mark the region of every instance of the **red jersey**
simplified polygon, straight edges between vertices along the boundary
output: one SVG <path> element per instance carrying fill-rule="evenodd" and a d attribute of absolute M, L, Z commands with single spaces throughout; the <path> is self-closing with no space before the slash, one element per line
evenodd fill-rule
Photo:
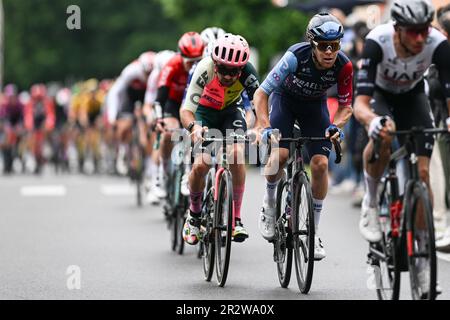
<path fill-rule="evenodd" d="M 161 71 L 158 83 L 158 91 L 165 87 L 168 91 L 168 95 L 165 99 L 170 99 L 180 104 L 182 103 L 183 98 L 188 79 L 188 71 L 185 70 L 183 63 L 183 59 L 180 54 L 176 54 L 175 56 L 171 58 Z M 166 101 L 159 101 L 163 99 L 158 100 L 161 105 L 165 105 Z M 161 97 L 160 92 L 158 92 L 158 98 Z"/>

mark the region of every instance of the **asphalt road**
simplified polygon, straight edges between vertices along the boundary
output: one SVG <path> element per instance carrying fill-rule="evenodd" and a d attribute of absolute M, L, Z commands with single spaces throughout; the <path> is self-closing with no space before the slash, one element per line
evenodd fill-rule
<path fill-rule="evenodd" d="M 302 295 L 298 291 L 294 276 L 289 289 L 282 289 L 279 285 L 275 265 L 272 259 L 272 246 L 263 240 L 257 229 L 257 220 L 264 187 L 263 179 L 255 169 L 249 173 L 243 207 L 243 221 L 251 236 L 244 244 L 233 244 L 231 265 L 226 288 L 219 288 L 214 281 L 210 283 L 204 282 L 202 269 L 194 248 L 188 247 L 182 257 L 170 251 L 169 234 L 160 207 L 137 208 L 133 190 L 126 179 L 110 177 L 57 176 L 50 174 L 39 177 L 28 176 L 0 177 L 0 299 L 93 299 L 198 300 L 241 300 L 376 299 L 376 294 L 368 285 L 367 245 L 358 232 L 359 211 L 351 207 L 349 195 L 331 195 L 327 198 L 321 222 L 321 234 L 328 257 L 315 265 L 314 278 L 310 294 Z M 438 298 L 450 300 L 450 257 L 444 256 L 439 261 L 439 281 L 445 292 Z M 408 274 L 404 274 L 401 298 L 406 299 L 410 298 Z"/>

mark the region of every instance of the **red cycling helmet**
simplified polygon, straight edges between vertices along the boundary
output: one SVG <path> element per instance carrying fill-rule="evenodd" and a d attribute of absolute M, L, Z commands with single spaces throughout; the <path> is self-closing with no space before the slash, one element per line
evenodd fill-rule
<path fill-rule="evenodd" d="M 45 85 L 43 84 L 36 84 L 31 87 L 31 97 L 34 99 L 40 99 L 44 98 L 47 94 L 47 89 Z"/>
<path fill-rule="evenodd" d="M 238 35 L 234 35 L 230 33 L 227 33 L 217 40 L 212 54 L 213 60 L 217 63 L 225 65 L 232 67 L 241 67 L 245 66 L 248 62 L 250 57 L 250 50 L 249 46 L 247 42 L 242 36 Z"/>
<path fill-rule="evenodd" d="M 195 32 L 186 32 L 180 39 L 178 43 L 178 47 L 181 54 L 184 58 L 192 59 L 201 58 L 203 54 L 204 47 L 205 45 L 199 33 Z"/>

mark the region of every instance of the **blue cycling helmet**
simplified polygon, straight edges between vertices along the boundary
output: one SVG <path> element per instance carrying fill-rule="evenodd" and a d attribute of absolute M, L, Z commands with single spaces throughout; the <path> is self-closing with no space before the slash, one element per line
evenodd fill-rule
<path fill-rule="evenodd" d="M 331 41 L 340 40 L 344 35 L 344 28 L 343 26 L 336 17 L 328 13 L 319 13 L 314 16 L 310 21 L 307 28 L 306 36 L 309 41 Z"/>

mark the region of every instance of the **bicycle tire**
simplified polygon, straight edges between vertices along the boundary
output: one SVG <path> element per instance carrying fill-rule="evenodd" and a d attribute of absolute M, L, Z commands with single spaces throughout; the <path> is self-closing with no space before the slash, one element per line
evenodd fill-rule
<path fill-rule="evenodd" d="M 184 201 L 185 199 L 181 192 L 181 178 L 182 178 L 180 170 L 176 170 L 174 179 L 172 180 L 173 186 L 173 195 L 172 193 L 173 198 L 172 205 L 175 211 L 173 218 L 175 221 L 172 231 L 175 235 L 175 247 L 174 251 L 175 251 L 180 255 L 182 255 L 184 251 L 184 241 L 182 236 L 183 232 L 184 222 L 185 218 L 184 215 L 186 208 Z"/>
<path fill-rule="evenodd" d="M 288 288 L 290 282 L 292 269 L 293 250 L 292 245 L 292 232 L 288 224 L 285 213 L 285 207 L 287 203 L 283 204 L 283 200 L 287 200 L 287 196 L 282 193 L 289 188 L 289 182 L 283 179 L 279 182 L 277 189 L 276 222 L 276 231 L 274 243 L 274 258 L 277 265 L 277 270 L 279 282 L 282 288 Z"/>
<path fill-rule="evenodd" d="M 206 185 L 203 200 L 202 221 L 203 227 L 206 229 L 199 244 L 199 251 L 198 255 L 201 257 L 204 276 L 205 281 L 210 282 L 214 273 L 215 255 L 215 247 L 214 222 L 214 183 L 215 179 L 214 168 L 208 174 L 206 181 Z"/>
<path fill-rule="evenodd" d="M 432 206 L 429 195 L 428 189 L 423 182 L 416 181 L 411 183 L 408 195 L 405 209 L 406 219 L 406 227 L 407 243 L 406 248 L 408 255 L 408 263 L 410 278 L 412 299 L 417 300 L 434 300 L 436 296 L 437 267 L 433 215 Z M 426 225 L 423 230 L 428 234 L 425 238 L 425 245 L 422 246 L 423 249 L 419 249 L 418 230 L 416 219 L 421 219 L 417 215 L 418 203 L 422 203 L 424 217 L 423 221 Z M 428 292 L 422 289 L 418 283 L 419 272 L 417 265 L 419 263 L 423 264 L 426 262 L 428 269 Z M 427 256 L 429 261 L 423 261 L 422 255 Z"/>
<path fill-rule="evenodd" d="M 299 289 L 302 294 L 306 294 L 310 291 L 313 276 L 314 264 L 314 252 L 315 230 L 312 193 L 309 181 L 304 172 L 301 172 L 294 176 L 294 188 L 293 211 L 291 217 L 292 221 L 293 247 L 295 262 L 295 266 L 297 281 Z M 299 224 L 304 218 L 304 225 L 306 229 L 301 229 Z M 304 217 L 299 216 L 301 212 Z"/>
<path fill-rule="evenodd" d="M 379 300 L 399 300 L 401 277 L 401 269 L 399 265 L 400 256 L 398 251 L 399 249 L 400 238 L 392 236 L 390 214 L 389 218 L 386 222 L 380 221 L 380 224 L 386 226 L 382 230 L 382 239 L 376 248 L 383 254 L 386 259 L 376 259 L 376 263 L 373 263 L 380 268 L 379 279 L 376 274 L 377 285 L 376 288 L 377 296 Z M 382 195 L 380 207 L 384 207 L 390 210 L 392 202 L 397 199 L 393 199 L 388 186 L 389 181 L 386 181 L 384 187 L 384 192 L 381 193 Z M 384 283 L 389 286 L 386 288 Z M 383 281 L 384 278 L 387 281 Z"/>
<path fill-rule="evenodd" d="M 217 283 L 220 287 L 224 287 L 227 279 L 230 260 L 232 238 L 233 216 L 233 198 L 232 200 L 233 189 L 231 175 L 226 169 L 221 175 L 219 179 L 220 179 L 218 194 L 216 204 L 214 224 L 215 226 L 215 241 L 216 271 Z"/>

